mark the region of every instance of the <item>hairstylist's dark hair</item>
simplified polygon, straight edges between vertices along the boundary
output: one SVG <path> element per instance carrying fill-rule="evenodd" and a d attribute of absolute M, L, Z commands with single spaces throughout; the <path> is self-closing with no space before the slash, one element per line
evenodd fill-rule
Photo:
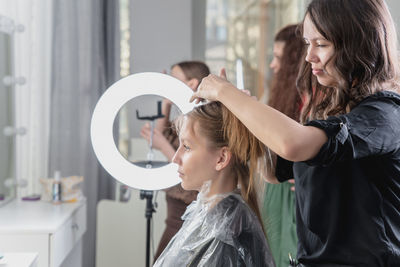
<path fill-rule="evenodd" d="M 209 142 L 211 146 L 217 148 L 228 147 L 232 155 L 230 166 L 235 175 L 236 182 L 240 184 L 241 188 L 241 195 L 257 216 L 262 226 L 262 222 L 257 199 L 257 184 L 255 179 L 261 179 L 259 175 L 254 175 L 258 166 L 258 159 L 266 154 L 265 147 L 224 105 L 219 102 L 211 102 L 197 107 L 185 115 L 193 127 L 196 123 L 198 126 L 197 130 L 200 135 L 205 137 Z M 179 121 L 177 126 L 179 131 Z"/>
<path fill-rule="evenodd" d="M 391 15 L 386 4 L 383 0 L 313 0 L 309 5 L 306 12 L 320 34 L 334 45 L 335 52 L 331 60 L 337 72 L 341 77 L 338 88 L 326 88 L 320 93 L 320 86 L 312 75 L 311 65 L 305 61 L 302 65 L 298 80 L 298 87 L 306 92 L 310 100 L 302 112 L 302 120 L 318 118 L 325 118 L 330 115 L 346 113 L 367 96 L 379 91 L 386 90 L 399 91 L 399 64 L 397 52 L 397 35 Z M 313 86 L 316 92 L 313 93 Z"/>
<path fill-rule="evenodd" d="M 304 45 L 303 39 L 298 31 L 298 24 L 292 24 L 294 25 L 289 25 L 281 29 L 275 36 L 275 42 L 283 42 L 284 46 L 282 56 L 280 60 L 280 69 L 276 75 L 274 76 L 269 96 L 268 105 L 280 111 L 286 115 L 297 121 L 299 121 L 301 98 L 296 86 L 296 79 L 299 72 L 300 62 L 302 58 Z"/>
<path fill-rule="evenodd" d="M 204 63 L 200 61 L 185 61 L 174 64 L 171 68 L 175 66 L 179 66 L 182 70 L 188 80 L 195 79 L 197 79 L 200 83 L 203 78 L 208 76 L 210 73 L 208 66 Z"/>

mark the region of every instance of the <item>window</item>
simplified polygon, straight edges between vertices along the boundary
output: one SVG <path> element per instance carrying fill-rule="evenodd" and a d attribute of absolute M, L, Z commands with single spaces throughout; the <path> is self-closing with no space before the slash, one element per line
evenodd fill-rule
<path fill-rule="evenodd" d="M 241 78 L 243 79 L 243 85 L 245 89 L 249 89 L 253 95 L 260 97 L 263 95 L 269 76 L 269 70 L 268 66 L 272 56 L 272 52 L 273 38 L 276 31 L 287 24 L 299 22 L 303 17 L 306 4 L 309 0 L 249 0 L 245 1 L 223 0 L 207 0 L 206 28 L 206 61 L 209 65 L 213 73 L 218 73 L 221 67 L 225 67 L 227 72 L 228 78 L 231 82 L 237 85 Z M 242 69 L 241 73 L 238 73 L 237 69 Z"/>

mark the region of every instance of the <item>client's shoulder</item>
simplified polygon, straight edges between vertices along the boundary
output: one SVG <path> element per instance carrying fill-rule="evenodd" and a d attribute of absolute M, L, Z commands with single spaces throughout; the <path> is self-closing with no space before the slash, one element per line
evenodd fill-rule
<path fill-rule="evenodd" d="M 210 224 L 212 224 L 214 229 L 218 229 L 219 231 L 224 232 L 237 236 L 245 229 L 251 228 L 257 218 L 255 214 L 243 199 L 240 194 L 236 192 L 232 192 L 218 202 L 218 203 L 213 209 L 209 211 L 206 221 Z"/>

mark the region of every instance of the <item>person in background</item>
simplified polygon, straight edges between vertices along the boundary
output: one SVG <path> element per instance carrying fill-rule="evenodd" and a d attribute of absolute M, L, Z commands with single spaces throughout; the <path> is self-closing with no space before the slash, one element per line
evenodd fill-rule
<path fill-rule="evenodd" d="M 265 146 L 254 137 L 238 119 L 219 102 L 212 102 L 198 107 L 178 119 L 177 123 L 180 145 L 172 161 L 179 166 L 178 171 L 183 189 L 200 191 L 197 198 L 185 211 L 183 226 L 173 238 L 153 266 L 173 267 L 180 266 L 234 267 L 239 266 L 266 267 L 275 265 L 266 241 L 257 200 L 257 193 L 258 183 L 255 177 L 261 177 L 255 175 L 259 158 L 265 154 Z"/>
<path fill-rule="evenodd" d="M 274 75 L 271 88 L 269 94 L 268 105 L 276 109 L 294 120 L 299 121 L 302 104 L 302 100 L 296 86 L 296 79 L 298 74 L 304 46 L 304 42 L 298 32 L 299 24 L 293 24 L 283 28 L 275 35 L 273 51 L 273 59 L 270 65 Z M 293 184 L 288 182 L 284 182 L 280 184 L 267 184 L 265 189 L 264 200 L 262 211 L 263 223 L 266 230 L 267 238 L 273 256 L 278 267 L 285 267 L 289 266 L 289 252 L 295 259 L 297 248 L 297 242 L 295 212 L 295 194 L 292 189 Z M 275 165 L 271 165 L 270 174 L 275 175 Z M 276 162 L 276 155 L 270 151 L 273 162 Z"/>
<path fill-rule="evenodd" d="M 197 196 L 197 191 L 189 191 L 183 190 L 180 184 L 166 190 L 167 216 L 165 223 L 166 227 L 163 233 L 156 252 L 154 262 L 164 249 L 170 240 L 179 230 L 183 222 L 181 218 L 186 208 Z M 157 120 L 153 135 L 153 148 L 160 150 L 170 163 L 179 143 L 176 133 L 172 127 L 171 121 L 179 114 L 177 107 L 168 99 L 162 100 L 162 113 L 165 117 Z M 208 66 L 204 63 L 199 61 L 185 61 L 174 64 L 171 68 L 171 76 L 172 76 L 182 81 L 194 91 L 196 91 L 200 81 L 210 73 Z M 149 141 L 151 132 L 150 126 L 147 123 L 141 130 L 142 137 Z"/>
<path fill-rule="evenodd" d="M 294 177 L 296 182 L 296 223 L 298 239 L 297 263 L 292 261 L 292 266 L 338 266 L 389 267 L 399 266 L 400 258 L 400 68 L 397 46 L 398 42 L 395 27 L 387 5 L 384 0 L 312 0 L 308 6 L 302 28 L 302 34 L 306 49 L 306 54 L 299 71 L 298 87 L 306 96 L 299 123 L 286 115 L 245 95 L 223 77 L 210 75 L 203 80 L 191 100 L 205 99 L 222 102 L 257 138 L 278 155 L 275 174 L 278 181 L 284 181 Z"/>

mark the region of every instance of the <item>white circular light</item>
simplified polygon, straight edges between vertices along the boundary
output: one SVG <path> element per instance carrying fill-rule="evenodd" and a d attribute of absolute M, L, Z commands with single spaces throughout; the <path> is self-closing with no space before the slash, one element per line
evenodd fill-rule
<path fill-rule="evenodd" d="M 130 75 L 116 82 L 106 90 L 97 103 L 92 116 L 91 125 L 91 139 L 94 152 L 100 163 L 110 175 L 122 183 L 134 188 L 146 190 L 159 190 L 173 186 L 181 181 L 178 175 L 176 164 L 170 163 L 162 167 L 150 169 L 142 168 L 126 160 L 120 153 L 115 144 L 113 136 L 113 124 L 116 116 L 123 105 L 133 98 L 144 95 L 157 95 L 167 98 L 179 107 L 182 113 L 186 113 L 193 109 L 194 104 L 188 102 L 193 92 L 189 87 L 179 80 L 168 75 L 159 73 L 146 72 Z"/>

